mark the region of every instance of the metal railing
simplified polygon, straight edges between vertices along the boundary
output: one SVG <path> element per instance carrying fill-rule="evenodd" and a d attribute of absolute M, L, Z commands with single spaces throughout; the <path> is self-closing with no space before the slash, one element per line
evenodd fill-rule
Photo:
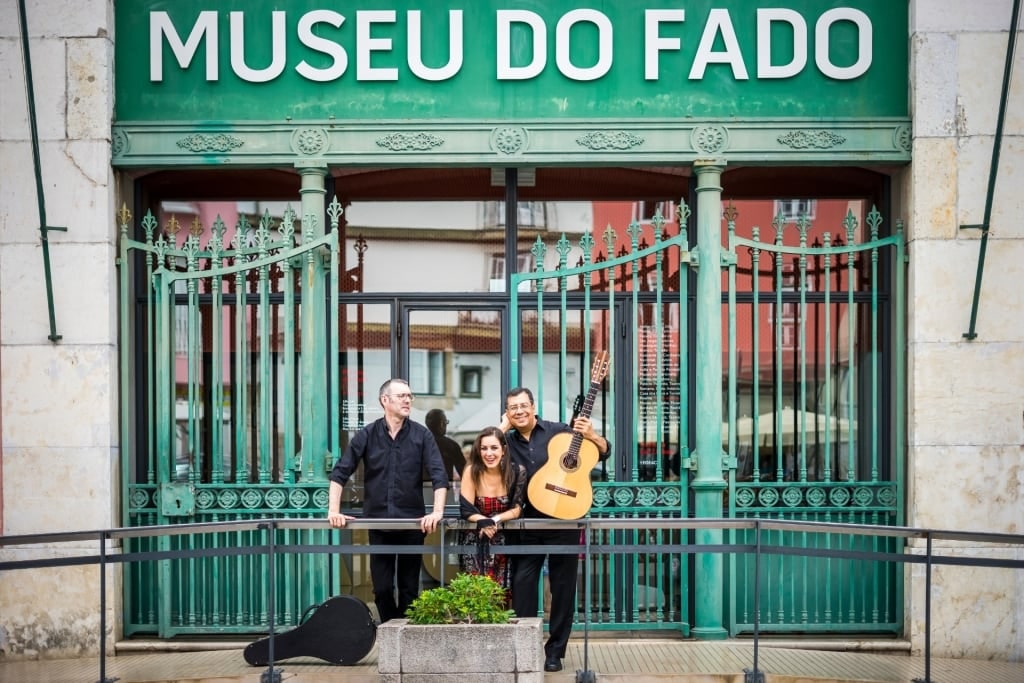
<path fill-rule="evenodd" d="M 752 667 L 744 670 L 746 683 L 760 683 L 765 679 L 759 668 L 759 631 L 761 560 L 765 555 L 835 558 L 925 565 L 924 650 L 924 677 L 915 683 L 931 683 L 931 652 L 932 570 L 937 565 L 982 567 L 1024 570 L 1024 559 L 956 556 L 936 552 L 934 542 L 967 543 L 1024 550 L 1024 535 L 870 525 L 754 519 L 586 519 L 574 521 L 520 520 L 506 523 L 506 530 L 582 529 L 581 544 L 564 546 L 512 544 L 500 547 L 506 555 L 579 553 L 587 568 L 596 558 L 618 555 L 664 553 L 752 555 L 754 566 L 754 615 Z M 290 553 L 352 555 L 370 554 L 369 545 L 278 544 L 275 540 L 275 530 L 326 528 L 325 520 L 261 519 L 253 520 L 7 536 L 0 536 L 0 548 L 21 548 L 44 545 L 98 542 L 98 552 L 69 557 L 0 561 L 0 571 L 91 565 L 99 565 L 99 683 L 112 683 L 106 676 L 106 569 L 112 565 L 216 555 L 266 555 L 272 573 L 276 556 Z M 262 531 L 264 544 L 243 547 L 184 549 L 120 553 L 113 543 L 136 538 L 220 533 L 227 531 Z M 596 532 L 660 530 L 694 531 L 705 529 L 733 532 L 744 531 L 754 542 L 707 545 L 687 542 L 651 544 L 615 543 L 613 534 L 604 534 L 601 546 L 590 543 Z M 856 549 L 838 544 L 813 547 L 764 543 L 762 535 L 774 531 L 880 537 L 903 540 L 902 552 Z M 374 553 L 417 554 L 436 552 L 443 584 L 446 553 L 475 553 L 475 545 L 460 545 L 459 532 L 469 528 L 465 522 L 447 518 L 436 545 L 414 546 L 373 546 Z M 584 571 L 583 594 L 584 668 L 576 674 L 581 683 L 595 680 L 588 661 L 592 600 L 591 571 Z M 261 680 L 280 681 L 280 670 L 275 668 L 274 655 L 276 582 L 271 574 L 265 582 L 268 610 L 269 664 Z M 356 519 L 349 526 L 360 529 L 419 529 L 418 520 Z M 923 553 L 914 553 L 913 541 L 923 542 Z"/>

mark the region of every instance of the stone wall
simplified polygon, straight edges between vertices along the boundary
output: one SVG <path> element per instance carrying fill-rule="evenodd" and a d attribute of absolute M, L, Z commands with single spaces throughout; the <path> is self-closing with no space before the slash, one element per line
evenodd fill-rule
<path fill-rule="evenodd" d="M 1006 116 L 976 328 L 977 338 L 967 341 L 980 247 L 980 231 L 960 227 L 983 222 L 1013 0 L 917 0 L 911 3 L 911 96 L 914 125 L 913 165 L 899 189 L 909 220 L 908 438 L 909 526 L 1024 534 L 1024 245 L 1024 194 L 1020 191 L 1024 162 L 1024 63 L 1020 36 Z M 932 652 L 936 655 L 1024 660 L 1024 571 L 948 568 L 937 569 L 933 594 Z M 916 565 L 909 573 L 908 634 L 917 652 L 924 646 L 924 568 Z M 1020 551 L 957 547 L 945 542 L 942 552 L 1023 558 Z"/>
<path fill-rule="evenodd" d="M 32 144 L 18 2 L 0 2 L 0 376 L 2 404 L 2 447 L 0 482 L 3 535 L 106 528 L 118 525 L 117 370 L 114 186 L 110 158 L 110 126 L 113 97 L 113 3 L 108 0 L 25 1 L 46 217 L 48 225 L 66 227 L 68 231 L 48 233 L 57 341 L 51 341 Z M 98 568 L 90 567 L 0 572 L 0 657 L 62 656 L 99 651 Z M 26 559 L 98 552 L 95 544 L 85 548 L 60 546 L 0 550 L 0 559 Z M 111 607 L 108 618 L 120 613 Z"/>

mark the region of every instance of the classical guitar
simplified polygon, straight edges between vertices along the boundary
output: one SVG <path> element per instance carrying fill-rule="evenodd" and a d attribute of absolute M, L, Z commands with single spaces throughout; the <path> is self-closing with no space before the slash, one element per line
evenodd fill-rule
<path fill-rule="evenodd" d="M 593 495 L 590 474 L 600 458 L 595 444 L 583 438 L 581 433 L 574 430 L 554 435 L 548 444 L 548 461 L 531 477 L 527 492 L 530 504 L 537 510 L 551 517 L 568 520 L 582 518 L 589 510 L 593 500 Z M 607 374 L 609 366 L 608 351 L 601 351 L 594 360 L 591 372 L 590 388 L 577 417 L 589 418 L 600 384 Z"/>

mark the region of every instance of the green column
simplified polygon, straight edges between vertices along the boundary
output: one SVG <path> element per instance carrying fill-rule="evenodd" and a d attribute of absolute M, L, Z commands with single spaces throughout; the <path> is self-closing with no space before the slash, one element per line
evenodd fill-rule
<path fill-rule="evenodd" d="M 326 463 L 330 458 L 328 453 L 327 384 L 325 302 L 326 300 L 324 254 L 315 251 L 301 265 L 301 377 L 301 455 L 305 473 L 312 469 L 313 479 L 326 480 Z M 297 168 L 301 177 L 301 215 L 303 239 L 316 239 L 325 234 L 325 182 L 326 168 L 322 163 L 314 162 Z"/>
<path fill-rule="evenodd" d="M 720 426 L 723 418 L 722 345 L 721 216 L 721 176 L 725 160 L 697 160 L 693 166 L 698 179 L 697 198 L 697 250 L 700 256 L 696 284 L 696 430 L 695 457 L 697 465 L 696 475 L 691 485 L 695 493 L 695 513 L 697 518 L 722 518 L 724 481 L 722 474 L 723 452 Z M 721 554 L 704 553 L 695 555 L 695 621 L 691 633 L 696 639 L 711 640 L 725 639 L 728 635 L 723 626 L 723 558 Z M 723 530 L 697 529 L 695 538 L 696 544 L 721 545 Z"/>

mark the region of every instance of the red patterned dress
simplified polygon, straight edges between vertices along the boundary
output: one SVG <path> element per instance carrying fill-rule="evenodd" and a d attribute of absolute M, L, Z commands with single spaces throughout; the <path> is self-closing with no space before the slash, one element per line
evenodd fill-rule
<path fill-rule="evenodd" d="M 511 569 L 508 555 L 495 554 L 489 551 L 482 553 L 465 554 L 460 556 L 460 567 L 463 572 L 471 574 L 483 574 L 489 576 L 509 592 L 511 582 Z M 476 497 L 474 503 L 481 514 L 490 517 L 506 511 L 510 508 L 508 495 L 498 497 Z M 466 530 L 461 541 L 466 545 L 477 545 L 479 540 L 479 534 L 477 530 Z M 506 544 L 504 532 L 498 530 L 489 541 L 490 546 Z"/>

